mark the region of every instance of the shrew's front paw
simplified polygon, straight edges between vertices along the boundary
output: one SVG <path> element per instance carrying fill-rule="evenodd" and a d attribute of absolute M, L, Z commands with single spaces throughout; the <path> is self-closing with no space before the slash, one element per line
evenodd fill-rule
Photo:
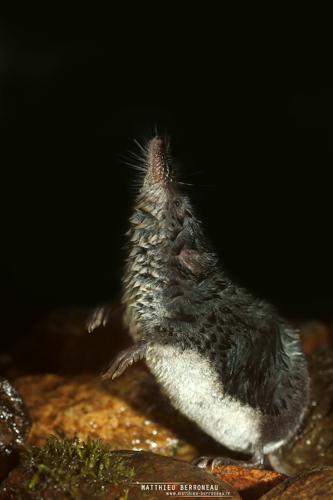
<path fill-rule="evenodd" d="M 90 333 L 94 332 L 97 328 L 104 327 L 105 327 L 108 322 L 110 314 L 111 308 L 110 306 L 103 306 L 96 308 L 89 317 L 86 322 L 88 332 Z"/>
<path fill-rule="evenodd" d="M 126 349 L 120 352 L 116 357 L 111 363 L 107 370 L 101 375 L 104 380 L 109 378 L 114 379 L 119 376 L 125 371 L 127 367 L 140 360 L 145 358 L 147 350 L 148 344 L 147 342 L 142 340 L 138 342 Z"/>

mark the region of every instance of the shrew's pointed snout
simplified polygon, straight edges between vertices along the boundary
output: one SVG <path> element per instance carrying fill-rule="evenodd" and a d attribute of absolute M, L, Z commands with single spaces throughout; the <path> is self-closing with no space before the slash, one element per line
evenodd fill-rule
<path fill-rule="evenodd" d="M 158 184 L 162 183 L 166 183 L 172 180 L 172 176 L 170 167 L 169 162 L 168 154 L 169 150 L 169 141 L 167 137 L 156 136 L 150 140 L 148 144 L 147 163 L 147 180 L 151 183 Z"/>

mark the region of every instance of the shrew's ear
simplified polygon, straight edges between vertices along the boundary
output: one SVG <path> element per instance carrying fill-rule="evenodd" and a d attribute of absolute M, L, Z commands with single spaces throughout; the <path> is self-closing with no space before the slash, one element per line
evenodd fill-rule
<path fill-rule="evenodd" d="M 205 252 L 199 252 L 196 250 L 186 249 L 182 249 L 179 255 L 179 258 L 182 264 L 193 274 L 198 276 L 210 270 L 217 262 L 217 258 L 213 253 Z"/>

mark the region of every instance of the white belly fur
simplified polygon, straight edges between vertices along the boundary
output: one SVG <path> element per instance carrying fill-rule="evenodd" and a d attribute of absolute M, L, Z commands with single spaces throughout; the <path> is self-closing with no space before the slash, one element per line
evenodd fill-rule
<path fill-rule="evenodd" d="M 251 452 L 259 441 L 260 435 L 260 415 L 253 408 L 243 405 L 230 397 L 223 395 L 223 388 L 216 372 L 207 360 L 197 353 L 191 350 L 180 351 L 177 347 L 169 346 L 155 345 L 149 348 L 146 360 L 148 366 L 168 395 L 174 406 L 194 422 L 209 435 L 228 448 L 236 451 Z"/>

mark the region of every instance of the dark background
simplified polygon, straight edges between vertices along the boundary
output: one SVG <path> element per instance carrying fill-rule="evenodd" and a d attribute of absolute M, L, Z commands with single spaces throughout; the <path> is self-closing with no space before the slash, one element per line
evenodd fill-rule
<path fill-rule="evenodd" d="M 129 52 L 139 64 L 134 64 L 121 41 L 109 37 L 110 28 L 98 20 L 87 29 L 80 22 L 62 21 L 49 15 L 46 23 L 32 15 L 28 18 L 1 20 L 0 73 L 1 79 L 0 122 L 2 142 L 1 189 L 2 210 L 1 251 L 1 269 L 2 315 L 8 323 L 18 317 L 28 318 L 55 306 L 72 305 L 92 305 L 114 298 L 119 292 L 124 236 L 135 190 L 136 171 L 124 164 L 123 157 L 129 159 L 129 151 L 139 152 L 134 139 L 143 143 L 153 135 L 155 127 L 171 136 L 174 155 L 182 165 L 183 179 L 195 185 L 190 191 L 225 267 L 242 284 L 272 301 L 289 316 L 333 318 L 331 198 L 333 90 L 318 83 L 310 85 L 307 79 L 292 78 L 287 67 L 268 78 L 266 60 L 254 65 L 251 55 L 227 60 L 221 53 L 219 59 L 189 62 L 189 53 L 183 52 L 177 69 L 162 55 L 156 58 L 133 45 Z"/>

